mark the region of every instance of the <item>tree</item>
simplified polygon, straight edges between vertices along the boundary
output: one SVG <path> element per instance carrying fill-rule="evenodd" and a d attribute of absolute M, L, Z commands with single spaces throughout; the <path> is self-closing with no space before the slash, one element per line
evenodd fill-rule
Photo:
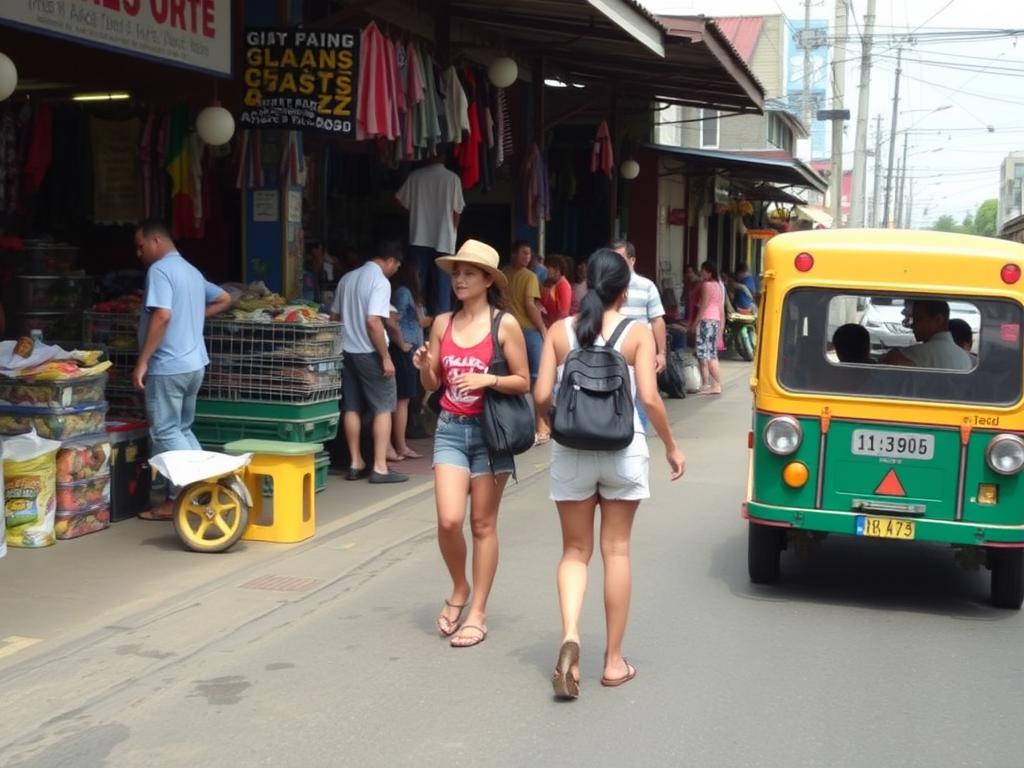
<path fill-rule="evenodd" d="M 974 217 L 974 233 L 983 236 L 994 237 L 997 235 L 996 226 L 998 211 L 998 199 L 989 199 L 980 204 Z"/>
<path fill-rule="evenodd" d="M 934 224 L 932 228 L 935 230 L 945 232 L 958 232 L 962 230 L 953 217 L 953 216 L 947 214 L 939 217 Z"/>
<path fill-rule="evenodd" d="M 968 234 L 974 234 L 975 230 L 975 223 L 973 215 L 971 213 L 967 213 L 964 218 L 961 226 L 958 231 Z"/>

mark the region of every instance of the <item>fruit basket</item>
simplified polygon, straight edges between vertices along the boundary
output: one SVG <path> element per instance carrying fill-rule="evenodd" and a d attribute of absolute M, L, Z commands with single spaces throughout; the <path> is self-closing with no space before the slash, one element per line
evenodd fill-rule
<path fill-rule="evenodd" d="M 105 389 L 108 377 L 106 372 L 98 375 L 67 380 L 33 381 L 0 377 L 0 405 L 10 405 L 58 408 L 66 408 L 71 406 L 102 403 L 105 398 Z"/>
<path fill-rule="evenodd" d="M 107 407 L 106 403 L 98 405 L 84 405 L 58 409 L 23 406 L 0 406 L 0 435 L 14 435 L 27 433 L 34 428 L 40 437 L 56 440 L 65 440 L 83 435 L 93 434 L 103 431 Z"/>
<path fill-rule="evenodd" d="M 56 509 L 60 512 L 80 513 L 99 506 L 109 506 L 110 500 L 110 475 L 107 473 L 87 479 L 70 483 L 57 483 Z"/>
<path fill-rule="evenodd" d="M 98 435 L 91 435 L 75 439 L 66 443 L 58 450 L 56 460 L 56 482 L 63 484 L 87 480 L 110 472 L 111 442 L 106 433 Z"/>
<path fill-rule="evenodd" d="M 77 512 L 61 511 L 56 511 L 54 532 L 57 539 L 64 540 L 72 539 L 109 528 L 110 524 L 110 511 L 109 506 L 99 506 Z"/>

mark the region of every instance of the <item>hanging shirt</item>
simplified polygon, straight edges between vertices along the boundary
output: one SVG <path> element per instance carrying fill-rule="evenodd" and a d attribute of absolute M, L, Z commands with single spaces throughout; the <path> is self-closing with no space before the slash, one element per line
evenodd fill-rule
<path fill-rule="evenodd" d="M 361 32 L 359 75 L 359 83 L 356 116 L 357 139 L 362 140 L 388 134 L 391 117 L 391 105 L 388 101 L 388 85 L 389 71 L 387 61 L 387 41 L 374 22 L 370 22 Z"/>
<path fill-rule="evenodd" d="M 53 113 L 47 104 L 41 102 L 36 109 L 35 118 L 32 125 L 31 140 L 28 151 L 22 171 L 23 188 L 26 193 L 33 194 L 38 191 L 51 164 L 53 151 Z"/>
<path fill-rule="evenodd" d="M 608 178 L 612 178 L 614 160 L 609 129 L 606 121 L 602 121 L 598 128 L 593 147 L 591 163 L 591 170 L 596 173 L 599 170 L 605 174 Z"/>
<path fill-rule="evenodd" d="M 471 130 L 468 112 L 469 105 L 466 93 L 459 79 L 458 74 L 454 66 L 450 66 L 444 73 L 444 85 L 446 96 L 445 113 L 451 139 L 455 143 L 461 142 L 463 135 Z"/>
<path fill-rule="evenodd" d="M 427 165 L 412 172 L 396 194 L 396 199 L 410 212 L 409 245 L 433 248 L 437 253 L 449 255 L 455 253 L 457 235 L 452 213 L 462 213 L 465 203 L 459 177 L 438 162 Z"/>

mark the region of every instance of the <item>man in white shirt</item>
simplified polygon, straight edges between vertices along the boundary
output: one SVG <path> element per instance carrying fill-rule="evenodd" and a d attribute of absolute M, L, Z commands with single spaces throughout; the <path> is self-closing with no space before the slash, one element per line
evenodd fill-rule
<path fill-rule="evenodd" d="M 920 343 L 906 348 L 890 350 L 881 360 L 885 364 L 949 370 L 971 370 L 975 365 L 969 354 L 956 344 L 949 330 L 949 322 L 950 310 L 948 302 L 937 300 L 913 301 L 910 316 L 915 339 Z"/>
<path fill-rule="evenodd" d="M 344 358 L 342 405 L 344 434 L 350 457 L 350 467 L 345 477 L 347 481 L 368 478 L 371 483 L 394 483 L 408 481 L 407 475 L 390 471 L 386 458 L 391 435 L 391 418 L 397 404 L 395 369 L 389 353 L 389 342 L 385 326 L 391 312 L 391 286 L 388 278 L 397 272 L 403 257 L 401 245 L 398 241 L 386 241 L 378 245 L 375 256 L 360 268 L 348 273 L 339 280 L 331 313 L 333 319 L 342 321 L 342 347 Z M 373 420 L 373 469 L 366 466 L 360 449 L 361 418 L 364 411 L 371 412 Z"/>
<path fill-rule="evenodd" d="M 626 240 L 617 240 L 611 244 L 610 248 L 625 258 L 632 273 L 625 302 L 620 309 L 622 315 L 639 320 L 650 326 L 654 334 L 656 345 L 656 369 L 659 374 L 666 368 L 666 357 L 667 331 L 664 319 L 665 313 L 659 292 L 654 282 L 636 273 L 635 269 L 636 257 L 634 244 Z"/>
<path fill-rule="evenodd" d="M 451 309 L 451 283 L 449 274 L 434 267 L 434 260 L 440 255 L 453 255 L 456 251 L 458 225 L 465 205 L 460 178 L 444 166 L 444 155 L 438 155 L 426 165 L 412 172 L 396 194 L 396 200 L 410 212 L 409 231 L 410 256 L 416 260 L 421 288 L 428 305 L 428 314 L 435 316 Z"/>

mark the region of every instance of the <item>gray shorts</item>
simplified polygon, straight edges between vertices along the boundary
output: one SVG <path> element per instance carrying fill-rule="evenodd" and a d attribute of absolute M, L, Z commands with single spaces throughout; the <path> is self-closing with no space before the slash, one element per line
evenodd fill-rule
<path fill-rule="evenodd" d="M 619 451 L 594 451 L 571 449 L 552 442 L 550 497 L 553 501 L 581 501 L 596 495 L 608 500 L 640 500 L 649 498 L 649 454 L 646 436 L 638 432 L 629 447 Z"/>
<path fill-rule="evenodd" d="M 344 353 L 342 411 L 362 413 L 368 411 L 374 415 L 393 412 L 397 405 L 397 396 L 396 381 L 394 377 L 386 378 L 383 373 L 383 368 L 380 356 L 375 353 Z"/>

